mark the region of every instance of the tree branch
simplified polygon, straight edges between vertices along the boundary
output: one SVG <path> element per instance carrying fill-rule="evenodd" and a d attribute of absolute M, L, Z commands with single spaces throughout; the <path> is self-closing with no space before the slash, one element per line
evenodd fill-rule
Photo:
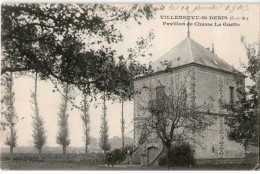
<path fill-rule="evenodd" d="M 27 67 L 18 67 L 14 68 L 10 67 L 4 67 L 6 68 L 1 68 L 1 75 L 5 74 L 4 73 L 10 72 L 14 72 L 27 71 L 32 70 L 35 68 Z"/>

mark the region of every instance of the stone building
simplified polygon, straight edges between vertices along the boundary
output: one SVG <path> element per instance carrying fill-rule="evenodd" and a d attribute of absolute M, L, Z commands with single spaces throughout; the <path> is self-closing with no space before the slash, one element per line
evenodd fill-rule
<path fill-rule="evenodd" d="M 187 90 L 192 100 L 198 104 L 202 103 L 209 100 L 209 98 L 213 99 L 213 112 L 217 115 L 223 112 L 219 105 L 219 101 L 233 101 L 238 98 L 236 90 L 238 87 L 234 80 L 234 68 L 216 55 L 214 52 L 214 44 L 211 50 L 204 47 L 192 39 L 191 39 L 189 35 L 185 39 L 156 61 L 151 64 L 156 72 L 151 75 L 136 78 L 134 82 L 135 91 L 136 89 L 142 92 L 134 97 L 134 134 L 135 144 L 138 148 L 133 157 L 133 160 L 144 165 L 152 164 L 163 152 L 163 146 L 159 138 L 155 135 L 150 136 L 140 144 L 141 132 L 140 125 L 145 119 L 146 115 L 141 112 L 138 107 L 140 103 L 139 98 L 143 98 L 143 100 L 147 100 L 147 91 L 142 87 L 149 85 L 156 90 L 160 87 L 164 87 L 163 90 L 167 88 L 173 88 L 178 80 L 186 80 L 187 84 Z M 224 124 L 224 117 L 219 117 L 211 127 L 205 130 L 203 134 L 205 136 L 200 140 L 201 145 L 194 144 L 195 158 L 208 160 L 213 159 L 240 159 L 244 157 L 244 150 L 243 146 L 233 141 L 227 140 L 227 134 L 230 128 Z M 166 68 L 163 64 L 167 62 L 168 71 L 163 70 Z"/>

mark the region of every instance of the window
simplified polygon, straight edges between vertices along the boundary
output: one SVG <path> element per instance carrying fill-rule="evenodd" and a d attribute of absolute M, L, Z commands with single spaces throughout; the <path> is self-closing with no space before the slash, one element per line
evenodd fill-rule
<path fill-rule="evenodd" d="M 214 155 L 215 151 L 215 148 L 213 146 L 212 148 L 212 152 Z"/>
<path fill-rule="evenodd" d="M 162 105 L 164 104 L 165 94 L 165 86 L 160 86 L 156 88 L 156 100 L 157 104 Z"/>
<path fill-rule="evenodd" d="M 233 103 L 234 101 L 234 87 L 230 86 L 229 88 L 230 96 L 230 103 Z"/>
<path fill-rule="evenodd" d="M 161 100 L 164 99 L 165 91 L 165 86 L 160 86 L 156 88 L 156 98 L 157 100 Z"/>

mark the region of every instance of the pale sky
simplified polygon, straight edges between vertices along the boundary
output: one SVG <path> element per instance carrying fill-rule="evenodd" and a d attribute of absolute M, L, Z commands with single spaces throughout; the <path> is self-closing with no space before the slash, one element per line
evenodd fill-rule
<path fill-rule="evenodd" d="M 216 10 L 200 10 L 189 14 L 196 16 L 214 16 L 241 17 L 243 16 L 248 17 L 248 20 L 242 21 L 236 21 L 241 26 L 221 26 L 217 27 L 193 26 L 190 27 L 191 37 L 193 39 L 204 47 L 211 47 L 213 42 L 215 46 L 215 53 L 221 58 L 238 69 L 242 70 L 240 67 L 240 60 L 245 63 L 247 62 L 244 48 L 240 41 L 240 36 L 245 35 L 247 43 L 257 42 L 259 38 L 259 5 L 248 5 L 248 10 L 244 11 L 236 11 L 230 12 L 225 10 L 225 6 L 216 5 Z M 118 50 L 118 54 L 124 54 L 127 49 L 134 46 L 136 39 L 142 36 L 146 37 L 151 29 L 154 31 L 155 37 L 152 42 L 153 46 L 149 49 L 154 56 L 137 59 L 143 63 L 147 63 L 156 60 L 187 37 L 187 26 L 163 26 L 163 22 L 183 22 L 187 23 L 187 20 L 177 20 L 170 19 L 162 20 L 160 15 L 187 15 L 187 11 L 173 10 L 169 10 L 169 4 L 165 9 L 158 12 L 154 19 L 147 21 L 143 21 L 141 26 L 133 22 L 126 24 L 116 26 L 121 30 L 124 37 L 124 42 L 113 47 Z M 33 90 L 34 82 L 32 78 L 28 77 L 21 77 L 14 80 L 14 88 L 16 100 L 15 103 L 16 111 L 19 118 L 25 117 L 17 123 L 16 128 L 18 132 L 18 146 L 25 146 L 32 145 L 32 120 L 31 116 L 33 112 L 31 107 L 30 98 L 30 90 Z M 58 109 L 62 98 L 58 92 L 53 93 L 53 85 L 49 82 L 40 81 L 38 84 L 38 99 L 40 107 L 40 114 L 44 117 L 47 134 L 47 146 L 59 146 L 56 144 Z M 109 137 L 117 136 L 121 137 L 121 127 L 120 123 L 121 115 L 121 104 L 116 102 L 107 102 L 107 116 L 109 128 Z M 74 109 L 73 111 L 69 111 L 69 126 L 70 130 L 71 146 L 85 146 L 82 140 L 83 134 L 82 123 L 80 117 L 80 112 Z M 91 103 L 90 112 L 91 136 L 99 139 L 100 121 L 102 113 L 102 104 L 95 108 L 93 103 Z M 125 131 L 127 135 L 133 137 L 132 130 L 133 132 L 133 102 L 126 102 L 124 112 L 127 130 Z M 191 20 L 190 23 L 199 22 L 226 22 L 233 23 L 233 21 L 227 20 Z M 197 5 L 189 5 L 192 11 Z M 79 103 L 81 95 L 75 100 Z M 2 140 L 5 136 L 5 132 L 2 132 Z M 201 5 L 201 7 L 206 7 L 206 5 Z M 178 4 L 173 7 L 181 6 Z"/>

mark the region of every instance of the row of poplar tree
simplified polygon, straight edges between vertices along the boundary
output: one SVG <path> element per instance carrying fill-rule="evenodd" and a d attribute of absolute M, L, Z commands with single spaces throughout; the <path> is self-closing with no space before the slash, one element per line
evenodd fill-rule
<path fill-rule="evenodd" d="M 7 76 L 3 79 L 5 82 L 5 91 L 4 95 L 2 99 L 5 105 L 1 107 L 5 107 L 2 113 L 5 116 L 6 124 L 9 130 L 6 136 L 5 144 L 10 147 L 10 160 L 13 161 L 14 157 L 13 153 L 13 149 L 17 146 L 17 131 L 15 127 L 18 121 L 18 117 L 16 113 L 14 105 L 15 99 L 15 95 L 13 87 L 14 83 L 13 80 L 13 76 L 12 71 L 11 73 L 6 75 Z M 31 93 L 31 102 L 33 106 L 33 113 L 32 117 L 33 119 L 33 131 L 32 135 L 34 146 L 38 151 L 40 161 L 42 158 L 42 151 L 43 147 L 46 143 L 46 131 L 44 125 L 44 118 L 40 114 L 38 101 L 37 97 L 38 93 L 38 76 L 37 71 L 34 76 L 34 89 Z M 73 89 L 67 84 L 63 86 L 62 101 L 59 107 L 58 120 L 58 132 L 56 138 L 56 142 L 62 147 L 63 157 L 66 160 L 66 150 L 70 143 L 69 130 L 68 117 L 69 119 L 68 109 L 69 105 L 70 91 Z M 88 152 L 88 146 L 91 140 L 90 133 L 89 105 L 88 103 L 86 94 L 83 94 L 82 101 L 81 113 L 81 117 L 83 124 L 84 137 L 85 149 L 85 154 L 89 153 Z M 108 151 L 111 147 L 108 141 L 108 125 L 106 117 L 106 99 L 104 94 L 103 99 L 103 112 L 101 121 L 100 140 L 100 146 L 104 152 Z"/>

